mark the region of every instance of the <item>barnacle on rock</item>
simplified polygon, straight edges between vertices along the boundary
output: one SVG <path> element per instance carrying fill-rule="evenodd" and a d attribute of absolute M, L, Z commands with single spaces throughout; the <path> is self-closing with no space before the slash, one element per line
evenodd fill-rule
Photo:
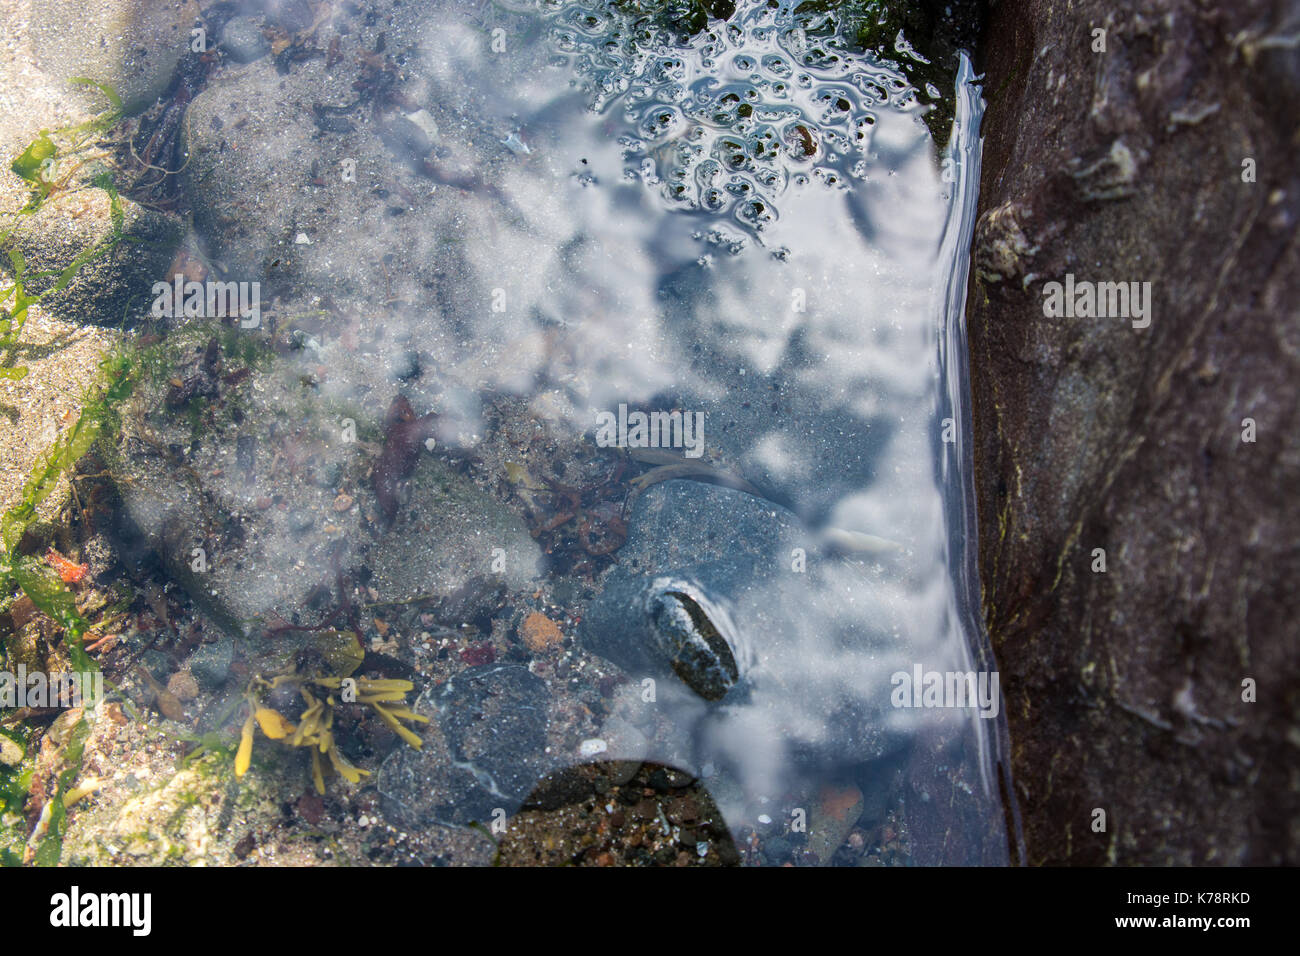
<path fill-rule="evenodd" d="M 324 794 L 326 764 L 350 783 L 357 783 L 371 772 L 351 763 L 338 748 L 333 730 L 336 708 L 340 702 L 367 705 L 411 747 L 422 747 L 422 739 L 400 721 L 427 723 L 429 719 L 405 707 L 405 695 L 415 688 L 409 680 L 354 678 L 343 675 L 322 676 L 295 672 L 270 678 L 254 677 L 245 693 L 248 715 L 243 725 L 235 762 L 236 776 L 242 777 L 250 767 L 255 728 L 260 729 L 265 737 L 297 747 L 309 747 L 312 758 L 312 777 L 317 792 Z M 282 688 L 295 689 L 305 705 L 296 725 L 268 703 Z"/>

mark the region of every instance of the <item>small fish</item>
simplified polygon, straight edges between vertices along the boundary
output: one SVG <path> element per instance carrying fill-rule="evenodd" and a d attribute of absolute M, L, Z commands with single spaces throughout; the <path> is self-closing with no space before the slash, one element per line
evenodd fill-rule
<path fill-rule="evenodd" d="M 663 481 L 679 478 L 701 478 L 715 481 L 721 484 L 760 498 L 766 497 L 761 491 L 735 473 L 705 462 L 686 459 L 670 451 L 644 448 L 628 449 L 628 455 L 635 460 L 658 466 L 633 479 L 629 483 L 633 490 L 633 499 L 651 485 Z"/>
<path fill-rule="evenodd" d="M 819 536 L 823 547 L 831 553 L 843 556 L 881 556 L 902 553 L 903 545 L 886 538 L 857 531 L 833 527 L 823 529 Z"/>

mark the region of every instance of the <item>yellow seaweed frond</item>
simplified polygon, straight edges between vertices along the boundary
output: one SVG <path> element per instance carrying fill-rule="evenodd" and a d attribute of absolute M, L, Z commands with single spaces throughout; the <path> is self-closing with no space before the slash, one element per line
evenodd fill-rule
<path fill-rule="evenodd" d="M 315 737 L 321 726 L 321 716 L 325 705 L 318 701 L 310 706 L 300 717 L 300 722 L 289 742 L 295 746 L 301 746 L 306 743 L 315 741 Z"/>
<path fill-rule="evenodd" d="M 283 739 L 295 730 L 294 725 L 287 721 L 279 712 L 269 708 L 261 707 L 254 712 L 254 716 L 264 735 L 271 739 Z"/>
<path fill-rule="evenodd" d="M 420 737 L 399 722 L 395 716 L 377 704 L 373 705 L 373 708 L 390 728 L 402 738 L 409 745 L 418 749 L 422 748 L 423 742 Z"/>
<path fill-rule="evenodd" d="M 370 694 L 363 694 L 358 696 L 357 701 L 360 703 L 372 704 L 378 702 L 393 702 L 404 701 L 405 697 L 405 693 L 400 691 L 386 691 Z"/>
<path fill-rule="evenodd" d="M 360 782 L 362 776 L 368 776 L 370 771 L 359 768 L 349 762 L 338 750 L 334 745 L 326 752 L 335 770 L 349 782 L 354 784 Z"/>
<path fill-rule="evenodd" d="M 429 723 L 429 717 L 412 711 L 407 708 L 392 708 L 385 711 L 398 719 L 414 721 L 422 723 Z"/>
<path fill-rule="evenodd" d="M 372 772 L 353 765 L 339 750 L 333 731 L 337 704 L 336 695 L 355 666 L 336 669 L 334 676 L 294 672 L 270 678 L 256 676 L 251 679 L 247 692 L 249 715 L 244 723 L 236 759 L 236 775 L 241 776 L 249 769 L 255 727 L 259 727 L 265 736 L 292 746 L 310 748 L 312 762 L 312 781 L 318 793 L 325 794 L 325 776 L 333 770 L 350 783 L 358 783 Z M 400 721 L 428 723 L 429 718 L 414 712 L 406 704 L 406 695 L 415 688 L 411 680 L 359 678 L 356 682 L 357 700 L 348 702 L 366 704 L 375 710 L 383 721 L 410 746 L 420 748 L 424 742 Z M 264 694 L 282 687 L 293 687 L 305 703 L 296 725 L 277 710 L 264 704 Z"/>
<path fill-rule="evenodd" d="M 318 793 L 322 795 L 325 793 L 325 789 L 323 775 L 318 750 L 312 749 L 312 766 L 313 782 Z"/>
<path fill-rule="evenodd" d="M 254 719 L 251 713 L 243 725 L 240 742 L 235 759 L 235 772 L 237 777 L 242 777 L 250 767 L 253 742 Z"/>

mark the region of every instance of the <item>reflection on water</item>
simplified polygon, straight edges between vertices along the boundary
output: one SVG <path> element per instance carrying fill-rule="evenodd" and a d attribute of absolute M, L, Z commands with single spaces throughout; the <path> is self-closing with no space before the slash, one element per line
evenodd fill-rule
<path fill-rule="evenodd" d="M 413 820 L 461 822 L 516 799 L 502 781 L 523 766 L 536 774 L 588 756 L 669 762 L 703 778 L 737 836 L 761 827 L 819 826 L 861 804 L 892 809 L 905 829 L 906 863 L 1006 863 L 998 765 L 1003 722 L 999 689 L 979 620 L 961 314 L 978 160 L 979 101 L 967 67 L 958 79 L 958 127 L 942 166 L 904 74 L 850 49 L 827 18 L 796 18 L 787 3 L 740 2 L 734 15 L 689 37 L 627 3 L 453 4 L 390 26 L 389 49 L 412 49 L 406 68 L 424 90 L 417 104 L 364 141 L 333 120 L 308 131 L 326 169 L 371 146 L 359 168 L 391 167 L 411 211 L 397 217 L 342 183 L 321 184 L 309 227 L 283 207 L 265 205 L 266 235 L 305 233 L 283 261 L 259 235 L 231 236 L 216 205 L 197 215 L 209 241 L 234 269 L 269 278 L 272 258 L 303 295 L 369 303 L 367 343 L 321 334 L 302 362 L 325 370 L 320 397 L 327 408 L 401 391 L 418 414 L 433 409 L 429 447 L 478 462 L 532 519 L 557 486 L 509 454 L 534 430 L 573 475 L 624 452 L 642 471 L 618 500 L 573 499 L 618 532 L 585 563 L 563 562 L 526 537 L 504 579 L 514 594 L 541 587 L 581 622 L 579 650 L 621 668 L 625 677 L 596 727 L 601 745 L 549 738 L 531 723 L 528 740 L 555 745 L 474 769 L 484 805 L 454 795 Z M 446 566 L 400 593 L 399 582 L 422 560 L 416 526 L 394 505 L 394 523 L 349 536 L 344 562 L 373 556 L 375 589 L 391 600 L 465 583 L 467 568 Z M 212 168 L 206 137 L 222 95 L 255 104 L 255 95 L 232 86 L 196 99 L 190 186 L 201 189 Z M 379 779 L 386 797 L 429 774 L 403 752 Z M 353 96 L 316 60 L 299 67 L 324 103 Z M 468 666 L 425 703 L 434 708 L 487 682 Z M 257 134 L 299 163 L 291 126 Z M 254 178 L 258 157 L 246 150 L 224 157 Z M 463 533 L 494 554 L 492 535 L 469 523 Z M 384 289 L 363 263 L 382 251 Z M 510 686 L 531 694 L 532 682 L 512 671 Z M 511 399 L 523 418 L 502 417 Z"/>
<path fill-rule="evenodd" d="M 912 92 L 900 72 L 851 52 L 835 35 L 811 36 L 784 8 L 742 3 L 734 17 L 682 42 L 608 4 L 570 3 L 546 11 L 543 37 L 502 26 L 514 56 L 494 62 L 447 28 L 445 76 L 458 79 L 466 109 L 496 125 L 515 157 L 498 178 L 503 204 L 525 212 L 534 228 L 509 279 L 501 276 L 502 243 L 484 243 L 465 265 L 469 274 L 521 290 L 531 322 L 558 327 L 549 356 L 526 352 L 490 364 L 502 387 L 556 382 L 571 405 L 571 428 L 586 433 L 621 407 L 702 415 L 705 457 L 746 481 L 750 491 L 661 485 L 635 503 L 628 542 L 585 626 L 586 643 L 634 675 L 609 740 L 630 721 L 641 730 L 623 756 L 657 758 L 705 775 L 734 831 L 785 805 L 811 805 L 825 786 L 892 787 L 909 806 L 914 862 L 1000 862 L 1006 854 L 994 768 L 1000 705 L 978 622 L 963 446 L 962 364 L 943 360 L 959 342 L 960 300 L 949 302 L 949 279 L 968 233 L 976 98 L 965 88 L 954 155 L 961 188 L 944 183 Z M 892 704 L 951 702 L 922 693 L 930 672 L 979 675 L 965 709 Z M 645 702 L 641 676 L 657 678 L 655 701 Z"/>

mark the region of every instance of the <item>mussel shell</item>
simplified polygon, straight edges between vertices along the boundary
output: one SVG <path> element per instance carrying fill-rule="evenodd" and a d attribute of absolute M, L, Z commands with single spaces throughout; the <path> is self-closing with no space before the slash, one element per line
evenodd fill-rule
<path fill-rule="evenodd" d="M 748 638 L 736 623 L 730 598 L 720 587 L 703 583 L 752 576 L 753 571 L 738 572 L 733 563 L 724 570 L 709 564 L 648 577 L 617 573 L 608 580 L 603 597 L 592 606 L 583 624 L 583 642 L 590 650 L 618 664 L 635 678 L 674 676 L 706 703 L 737 699 L 752 660 Z"/>
<path fill-rule="evenodd" d="M 740 646 L 738 632 L 723 604 L 711 598 L 695 583 L 685 578 L 659 577 L 652 582 L 644 598 L 650 636 L 657 646 L 657 653 L 683 682 L 707 701 L 720 701 L 740 682 L 741 674 L 737 653 Z"/>

